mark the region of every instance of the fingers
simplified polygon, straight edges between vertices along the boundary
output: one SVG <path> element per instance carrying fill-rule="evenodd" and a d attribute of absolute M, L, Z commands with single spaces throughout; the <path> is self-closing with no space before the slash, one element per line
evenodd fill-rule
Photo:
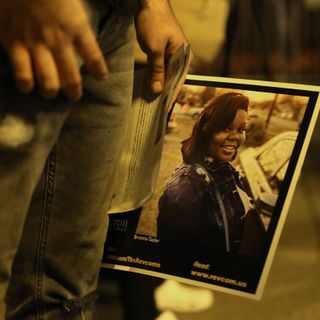
<path fill-rule="evenodd" d="M 153 92 L 153 93 L 158 94 L 162 92 L 164 86 L 165 76 L 165 65 L 164 52 L 158 52 L 156 53 L 150 54 L 148 57 L 148 62 L 150 66 L 151 70 L 151 88 Z"/>
<path fill-rule="evenodd" d="M 25 93 L 32 91 L 34 84 L 34 80 L 33 75 L 31 58 L 28 49 L 22 44 L 18 42 L 15 42 L 8 46 L 8 55 L 11 62 L 14 76 L 16 82 L 16 86 L 17 86 L 19 90 Z"/>
<path fill-rule="evenodd" d="M 55 97 L 61 88 L 70 101 L 74 102 L 79 100 L 82 95 L 82 89 L 81 78 L 78 65 L 74 53 L 72 44 L 67 42 L 55 49 L 51 49 L 42 43 L 33 44 L 29 49 L 26 45 L 17 42 L 10 45 L 8 53 L 12 66 L 16 84 L 19 90 L 24 93 L 29 93 L 34 87 L 35 81 L 42 97 L 47 99 L 51 99 Z"/>
<path fill-rule="evenodd" d="M 57 94 L 60 87 L 60 83 L 55 61 L 49 49 L 45 45 L 41 44 L 36 44 L 33 49 L 33 61 L 36 78 L 40 93 L 44 98 L 49 99 L 54 98 Z"/>
<path fill-rule="evenodd" d="M 89 26 L 85 32 L 73 39 L 64 34 L 59 31 L 49 34 L 51 40 L 48 45 L 45 41 L 32 42 L 27 44 L 22 42 L 17 41 L 11 43 L 7 42 L 6 48 L 11 62 L 16 84 L 19 90 L 24 93 L 28 93 L 32 91 L 36 83 L 41 95 L 48 100 L 55 97 L 61 88 L 68 99 L 74 102 L 79 100 L 82 95 L 82 81 L 74 50 L 74 46 L 83 60 L 90 73 L 99 80 L 103 80 L 107 74 L 108 70 L 103 56 L 94 35 Z"/>
<path fill-rule="evenodd" d="M 103 80 L 106 76 L 108 72 L 107 66 L 105 62 L 104 58 L 98 45 L 94 35 L 89 26 L 81 35 L 76 38 L 74 44 L 80 55 L 83 59 L 84 63 L 91 74 L 99 80 Z"/>
<path fill-rule="evenodd" d="M 78 64 L 77 63 L 72 45 L 73 44 L 69 43 L 62 48 L 54 51 L 54 56 L 59 76 L 62 89 L 64 93 L 70 101 L 75 102 L 81 98 L 82 94 L 82 84 L 81 77 Z"/>

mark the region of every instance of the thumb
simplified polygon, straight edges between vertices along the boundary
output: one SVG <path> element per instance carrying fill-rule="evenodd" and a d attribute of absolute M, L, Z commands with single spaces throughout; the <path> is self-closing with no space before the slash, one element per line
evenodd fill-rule
<path fill-rule="evenodd" d="M 165 75 L 165 68 L 164 53 L 159 52 L 161 53 L 154 53 L 148 57 L 148 62 L 151 69 L 151 88 L 154 94 L 158 94 L 161 93 L 164 87 Z"/>

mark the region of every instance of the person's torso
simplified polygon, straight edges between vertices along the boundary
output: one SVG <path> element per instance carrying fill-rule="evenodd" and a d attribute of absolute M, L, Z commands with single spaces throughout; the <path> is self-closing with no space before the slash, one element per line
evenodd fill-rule
<path fill-rule="evenodd" d="M 223 166 L 215 170 L 211 170 L 201 165 L 195 164 L 191 165 L 187 164 L 183 164 L 174 174 L 169 182 L 169 184 L 180 179 L 183 176 L 188 176 L 197 186 L 197 190 L 203 190 L 196 195 L 186 195 L 186 197 L 199 197 L 199 203 L 201 204 L 200 213 L 198 219 L 201 219 L 201 229 L 197 234 L 197 238 L 195 242 L 202 246 L 206 246 L 216 251 L 223 251 L 227 250 L 226 239 L 228 236 L 228 249 L 232 252 L 237 251 L 239 247 L 243 229 L 245 211 L 245 207 L 238 191 L 240 182 L 234 177 L 232 169 L 229 165 Z M 176 187 L 180 186 L 177 182 Z M 219 202 L 218 197 L 222 200 Z"/>

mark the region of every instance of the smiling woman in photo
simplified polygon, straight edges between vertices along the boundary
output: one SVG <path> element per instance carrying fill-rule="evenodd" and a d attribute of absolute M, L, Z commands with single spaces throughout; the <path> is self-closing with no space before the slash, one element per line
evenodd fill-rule
<path fill-rule="evenodd" d="M 191 136 L 182 142 L 182 150 L 183 163 L 175 170 L 166 186 L 158 204 L 159 212 L 157 223 L 158 238 L 165 242 L 181 243 L 191 250 L 193 246 L 210 255 L 222 255 L 237 254 L 239 250 L 245 221 L 249 208 L 249 198 L 243 188 L 238 173 L 230 163 L 237 157 L 239 146 L 244 142 L 248 123 L 247 116 L 249 101 L 247 97 L 238 92 L 228 92 L 214 98 L 207 103 L 193 128 Z"/>

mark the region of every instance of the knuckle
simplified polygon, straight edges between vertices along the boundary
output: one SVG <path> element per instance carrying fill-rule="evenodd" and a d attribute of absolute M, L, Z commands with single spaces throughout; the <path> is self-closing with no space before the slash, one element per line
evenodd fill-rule
<path fill-rule="evenodd" d="M 147 51 L 155 55 L 160 55 L 163 50 L 162 49 L 163 46 L 161 42 L 156 41 L 156 38 L 152 38 L 154 39 L 150 39 L 148 44 L 147 45 Z"/>
<path fill-rule="evenodd" d="M 158 73 L 162 74 L 164 71 L 164 66 L 162 65 L 154 64 L 153 67 L 152 73 L 156 74 L 160 74 Z"/>
<path fill-rule="evenodd" d="M 72 42 L 71 41 L 66 34 L 66 33 L 59 29 L 56 29 L 55 27 L 55 29 L 51 31 L 50 36 L 51 37 L 47 38 L 47 43 L 50 48 L 55 51 L 57 51 L 64 50 L 65 46 Z"/>

